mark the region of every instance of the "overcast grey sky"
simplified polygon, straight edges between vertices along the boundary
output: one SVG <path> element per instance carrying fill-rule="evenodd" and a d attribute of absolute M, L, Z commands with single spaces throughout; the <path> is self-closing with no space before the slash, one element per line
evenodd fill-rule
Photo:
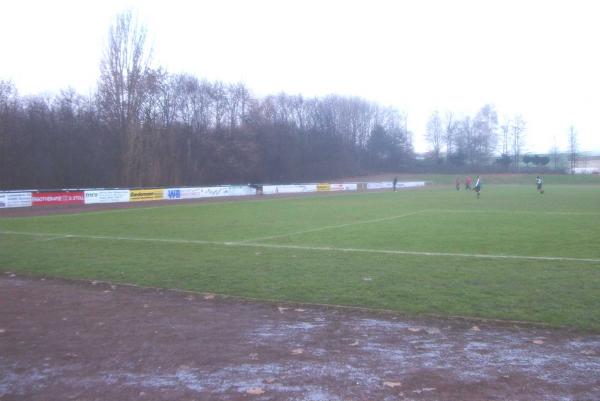
<path fill-rule="evenodd" d="M 573 124 L 578 132 L 580 149 L 600 151 L 600 2 L 577 0 L 554 1 L 418 0 L 411 1 L 245 0 L 186 1 L 114 0 L 0 0 L 0 79 L 12 80 L 22 95 L 59 91 L 70 86 L 85 94 L 94 90 L 109 27 L 117 13 L 131 8 L 148 30 L 155 66 L 162 66 L 172 73 L 187 72 L 201 78 L 231 82 L 242 81 L 258 96 L 284 91 L 309 97 L 329 94 L 356 95 L 408 113 L 408 128 L 415 133 L 415 144 L 418 151 L 427 150 L 423 137 L 428 116 L 435 110 L 450 110 L 460 115 L 473 115 L 486 103 L 494 104 L 501 119 L 520 113 L 527 122 L 526 147 L 531 152 L 547 152 L 556 140 L 559 147 L 566 149 L 568 127 Z"/>

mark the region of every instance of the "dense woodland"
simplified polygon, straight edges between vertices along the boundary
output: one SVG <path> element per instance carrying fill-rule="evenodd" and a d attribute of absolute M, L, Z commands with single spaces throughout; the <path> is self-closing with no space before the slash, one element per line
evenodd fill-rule
<path fill-rule="evenodd" d="M 97 89 L 93 95 L 83 96 L 70 89 L 53 96 L 20 96 L 16 87 L 9 81 L 0 81 L 0 189 L 36 188 L 135 187 L 280 182 L 305 182 L 384 171 L 414 171 L 420 167 L 413 150 L 411 133 L 407 131 L 405 116 L 397 110 L 356 97 L 330 96 L 306 99 L 299 95 L 280 94 L 257 99 L 243 83 L 210 82 L 187 74 L 172 74 L 161 68 L 152 67 L 145 44 L 146 32 L 128 12 L 117 17 L 109 32 L 107 46 L 101 63 Z M 524 122 L 517 118 L 511 126 L 500 126 L 495 108 L 487 104 L 473 118 L 455 119 L 451 113 L 441 116 L 436 111 L 427 125 L 427 138 L 433 150 L 430 156 L 434 166 L 483 166 L 489 164 L 501 144 L 504 161 L 499 168 L 508 168 L 513 160 L 518 165 Z"/>

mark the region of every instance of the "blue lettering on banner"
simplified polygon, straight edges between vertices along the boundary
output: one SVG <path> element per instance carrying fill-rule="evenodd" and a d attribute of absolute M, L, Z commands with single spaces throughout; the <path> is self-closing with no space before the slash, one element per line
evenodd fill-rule
<path fill-rule="evenodd" d="M 174 189 L 172 190 L 168 190 L 168 194 L 167 194 L 169 199 L 180 199 L 181 197 L 181 191 L 178 189 Z"/>

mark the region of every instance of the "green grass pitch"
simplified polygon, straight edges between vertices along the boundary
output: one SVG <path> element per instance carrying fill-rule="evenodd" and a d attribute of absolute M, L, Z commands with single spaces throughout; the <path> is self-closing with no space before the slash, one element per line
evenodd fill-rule
<path fill-rule="evenodd" d="M 446 177 L 447 185 L 394 192 L 336 194 L 213 203 L 202 203 L 25 218 L 0 218 L 0 269 L 39 276 L 90 279 L 209 292 L 263 299 L 357 306 L 393 310 L 409 314 L 433 314 L 530 321 L 600 331 L 600 180 L 571 184 L 567 177 L 546 178 L 544 195 L 537 193 L 534 184 L 508 184 L 498 179 L 485 183 L 479 200 L 471 193 L 452 189 L 453 177 Z"/>

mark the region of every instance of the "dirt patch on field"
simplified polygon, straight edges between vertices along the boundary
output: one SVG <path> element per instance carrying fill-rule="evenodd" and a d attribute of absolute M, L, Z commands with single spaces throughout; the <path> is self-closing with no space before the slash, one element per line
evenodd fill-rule
<path fill-rule="evenodd" d="M 0 400 L 286 400 L 600 400 L 600 335 L 530 327 L 435 319 L 410 319 L 395 315 L 347 309 L 255 302 L 203 294 L 51 279 L 32 279 L 7 273 L 0 276 Z"/>

